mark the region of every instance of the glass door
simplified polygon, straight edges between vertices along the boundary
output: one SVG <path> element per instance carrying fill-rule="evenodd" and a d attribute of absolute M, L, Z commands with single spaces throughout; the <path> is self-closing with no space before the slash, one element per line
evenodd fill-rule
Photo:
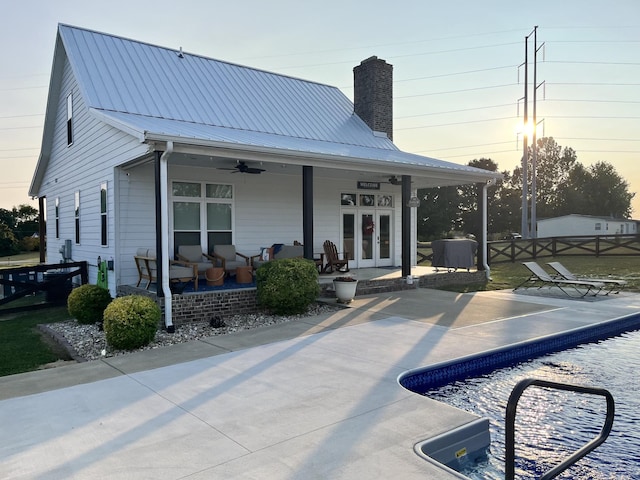
<path fill-rule="evenodd" d="M 377 259 L 376 266 L 392 266 L 392 233 L 391 212 L 378 211 L 377 214 L 376 242 L 377 246 Z"/>

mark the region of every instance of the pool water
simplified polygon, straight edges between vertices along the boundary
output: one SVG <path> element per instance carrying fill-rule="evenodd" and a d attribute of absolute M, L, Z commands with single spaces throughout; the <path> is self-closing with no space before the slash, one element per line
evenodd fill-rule
<path fill-rule="evenodd" d="M 640 479 L 640 390 L 637 370 L 640 365 L 640 330 L 602 341 L 581 346 L 497 371 L 485 376 L 454 383 L 428 392 L 427 396 L 490 419 L 491 445 L 486 460 L 461 473 L 473 479 L 504 479 L 504 426 L 506 406 L 513 387 L 522 379 L 531 378 L 604 388 L 611 392 L 616 402 L 613 428 L 606 442 L 558 477 L 568 479 Z M 606 404 L 604 397 L 531 387 L 524 392 L 518 403 L 516 418 L 516 478 L 537 478 L 599 434 L 605 420 Z"/>

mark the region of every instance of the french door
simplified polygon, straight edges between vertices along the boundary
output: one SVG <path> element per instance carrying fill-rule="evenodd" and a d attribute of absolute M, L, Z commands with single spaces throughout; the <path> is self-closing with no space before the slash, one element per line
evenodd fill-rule
<path fill-rule="evenodd" d="M 357 211 L 343 212 L 342 228 L 344 251 L 347 251 L 353 267 L 360 268 L 387 266 L 392 266 L 393 239 L 392 234 L 392 210 L 364 210 L 358 209 Z"/>

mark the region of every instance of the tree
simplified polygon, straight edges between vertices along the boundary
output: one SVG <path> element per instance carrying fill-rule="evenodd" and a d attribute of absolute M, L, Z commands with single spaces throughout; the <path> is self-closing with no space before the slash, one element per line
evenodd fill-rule
<path fill-rule="evenodd" d="M 27 204 L 23 204 L 13 208 L 11 213 L 14 218 L 14 233 L 19 240 L 25 237 L 31 236 L 35 233 L 39 233 L 39 214 L 37 209 Z"/>
<path fill-rule="evenodd" d="M 448 187 L 438 187 L 427 189 L 419 189 L 418 194 L 421 201 L 417 211 L 418 223 L 417 227 L 418 233 L 418 238 L 423 241 L 437 239 L 446 237 L 449 232 L 457 230 L 461 224 L 461 219 L 459 213 L 459 207 L 460 195 L 457 187 L 446 186 Z"/>
<path fill-rule="evenodd" d="M 628 191 L 628 183 L 617 173 L 612 165 L 606 162 L 598 162 L 589 168 L 589 175 L 586 180 L 586 184 L 583 192 L 586 198 L 586 204 L 591 215 L 610 216 L 616 218 L 631 218 L 631 201 L 636 194 Z"/>
<path fill-rule="evenodd" d="M 4 222 L 0 222 L 0 256 L 4 256 L 13 255 L 19 253 L 19 243 L 9 226 L 7 226 Z"/>

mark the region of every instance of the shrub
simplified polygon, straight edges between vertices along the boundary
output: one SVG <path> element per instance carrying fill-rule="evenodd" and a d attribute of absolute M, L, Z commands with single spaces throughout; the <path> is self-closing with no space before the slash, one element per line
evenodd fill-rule
<path fill-rule="evenodd" d="M 264 263 L 256 272 L 257 286 L 257 297 L 260 305 L 277 314 L 292 314 L 303 313 L 317 299 L 320 289 L 318 282 L 318 274 L 315 263 L 310 260 L 299 258 L 274 260 Z"/>
<path fill-rule="evenodd" d="M 72 290 L 67 299 L 67 307 L 69 312 L 72 317 L 76 318 L 79 323 L 85 324 L 89 324 L 102 321 L 104 309 L 108 306 L 112 299 L 109 291 L 96 285 L 86 284 Z"/>
<path fill-rule="evenodd" d="M 154 339 L 161 317 L 161 309 L 151 298 L 139 295 L 132 295 L 117 298 L 105 309 L 103 326 L 108 344 L 117 349 L 130 350 L 146 345 Z"/>

